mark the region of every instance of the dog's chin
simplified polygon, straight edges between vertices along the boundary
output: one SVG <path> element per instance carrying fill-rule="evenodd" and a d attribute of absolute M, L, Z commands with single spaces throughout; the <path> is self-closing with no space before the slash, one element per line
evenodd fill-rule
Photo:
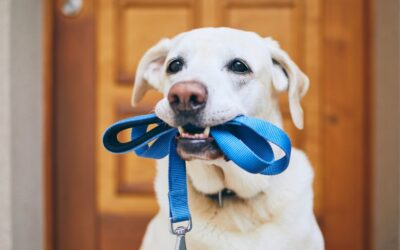
<path fill-rule="evenodd" d="M 223 157 L 223 153 L 219 148 L 215 141 L 212 137 L 202 138 L 184 138 L 180 136 L 176 138 L 177 140 L 177 153 L 183 160 L 188 161 L 196 159 L 203 160 L 214 160 L 218 158 Z"/>

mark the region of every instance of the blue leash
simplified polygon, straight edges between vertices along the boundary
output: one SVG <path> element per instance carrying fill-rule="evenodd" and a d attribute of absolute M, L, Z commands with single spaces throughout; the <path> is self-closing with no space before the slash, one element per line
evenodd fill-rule
<path fill-rule="evenodd" d="M 169 126 L 160 119 L 154 114 L 150 114 L 124 119 L 110 126 L 105 132 L 103 136 L 103 142 L 105 147 L 110 151 L 114 153 L 125 153 L 133 150 L 139 156 L 148 158 L 161 159 L 169 154 L 169 199 L 171 226 L 173 230 L 173 223 L 188 221 L 190 227 L 186 232 L 190 230 L 191 226 L 191 219 L 188 204 L 185 161 L 180 158 L 176 151 L 176 142 L 175 137 L 178 133 L 177 129 Z M 225 156 L 245 171 L 255 174 L 274 175 L 281 173 L 288 167 L 291 151 L 291 143 L 289 137 L 279 128 L 268 122 L 258 119 L 245 116 L 239 116 L 234 119 L 225 123 L 211 128 L 210 133 Z M 117 138 L 118 133 L 126 129 L 132 129 L 131 134 L 131 141 L 127 142 L 119 142 Z M 275 159 L 270 143 L 272 143 L 279 147 L 285 154 L 281 159 Z M 150 124 L 156 124 L 157 126 L 149 131 L 146 130 Z M 150 146 L 149 142 L 153 142 Z"/>

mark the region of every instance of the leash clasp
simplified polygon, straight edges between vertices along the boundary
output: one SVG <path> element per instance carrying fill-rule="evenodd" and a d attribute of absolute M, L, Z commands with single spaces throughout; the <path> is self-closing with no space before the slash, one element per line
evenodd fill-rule
<path fill-rule="evenodd" d="M 185 234 L 191 230 L 192 228 L 192 221 L 190 216 L 187 225 L 185 226 L 180 225 L 175 228 L 174 226 L 174 222 L 173 222 L 171 217 L 170 219 L 170 229 L 171 233 L 177 236 L 176 244 L 175 246 L 175 250 L 185 250 L 187 249 L 186 246 Z"/>
<path fill-rule="evenodd" d="M 180 235 L 184 235 L 192 229 L 192 220 L 190 216 L 189 219 L 187 222 L 188 222 L 186 226 L 182 226 L 182 225 L 175 227 L 174 226 L 175 223 L 172 220 L 172 218 L 170 218 L 170 232 L 175 235 L 179 236 Z"/>

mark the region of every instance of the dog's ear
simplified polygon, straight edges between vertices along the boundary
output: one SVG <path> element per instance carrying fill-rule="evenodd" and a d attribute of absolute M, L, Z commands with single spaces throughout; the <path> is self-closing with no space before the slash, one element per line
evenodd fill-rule
<path fill-rule="evenodd" d="M 292 118 L 294 124 L 297 128 L 302 129 L 304 125 L 303 116 L 303 110 L 300 104 L 300 100 L 306 93 L 309 87 L 309 79 L 298 67 L 292 60 L 285 51 L 282 50 L 277 42 L 271 38 L 267 36 L 265 39 L 270 52 L 272 57 L 272 66 L 273 70 L 272 75 L 272 83 L 275 89 L 280 92 L 286 90 L 288 91 L 289 103 L 289 107 Z"/>
<path fill-rule="evenodd" d="M 163 73 L 163 66 L 170 48 L 170 40 L 165 38 L 160 41 L 154 46 L 147 51 L 141 59 L 136 70 L 136 74 L 132 97 L 131 102 L 134 107 L 143 97 L 148 90 L 152 88 L 156 89 L 161 90 L 162 86 L 161 85 Z"/>

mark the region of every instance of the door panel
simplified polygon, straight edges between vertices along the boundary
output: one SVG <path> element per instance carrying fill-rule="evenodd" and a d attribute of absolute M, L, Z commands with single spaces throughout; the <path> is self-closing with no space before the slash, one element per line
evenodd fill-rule
<path fill-rule="evenodd" d="M 126 0 L 110 1 L 111 7 L 110 11 L 115 14 L 114 19 L 110 21 L 115 23 L 114 27 L 110 27 L 110 31 L 116 37 L 117 67 L 117 81 L 121 83 L 127 83 L 131 88 L 134 77 L 134 70 L 136 65 L 145 51 L 157 42 L 163 37 L 171 37 L 183 31 L 194 28 L 197 18 L 198 8 L 194 1 L 148 1 Z"/>

